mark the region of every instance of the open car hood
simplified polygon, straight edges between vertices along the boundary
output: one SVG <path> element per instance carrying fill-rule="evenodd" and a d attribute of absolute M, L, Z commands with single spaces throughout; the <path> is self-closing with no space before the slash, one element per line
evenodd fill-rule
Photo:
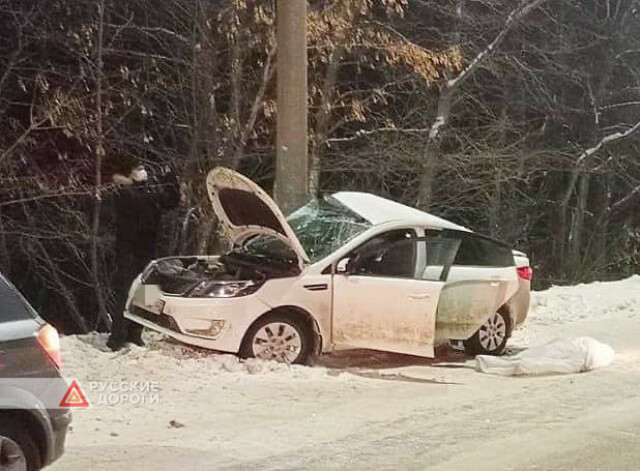
<path fill-rule="evenodd" d="M 217 167 L 209 172 L 206 183 L 209 196 L 214 210 L 222 225 L 226 237 L 236 244 L 240 244 L 249 238 L 258 235 L 269 235 L 279 239 L 289 246 L 298 258 L 300 266 L 309 262 L 309 258 L 282 212 L 270 196 L 256 184 L 246 177 L 230 169 L 222 167 Z"/>

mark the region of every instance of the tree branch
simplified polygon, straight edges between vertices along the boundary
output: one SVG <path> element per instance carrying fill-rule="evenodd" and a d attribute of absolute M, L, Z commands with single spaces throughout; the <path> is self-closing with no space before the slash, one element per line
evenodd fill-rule
<path fill-rule="evenodd" d="M 640 129 L 640 121 L 623 132 L 617 132 L 603 137 L 595 146 L 585 150 L 581 153 L 576 161 L 574 168 L 572 171 L 568 187 L 567 188 L 561 201 L 562 206 L 568 204 L 579 175 L 580 171 L 583 167 L 586 159 L 598 152 L 603 146 L 610 143 L 627 137 L 639 129 Z"/>
<path fill-rule="evenodd" d="M 630 106 L 638 106 L 640 105 L 640 101 L 630 101 L 628 102 L 620 103 L 602 106 L 597 109 L 601 110 L 606 110 Z"/>
<path fill-rule="evenodd" d="M 634 202 L 640 198 L 640 185 L 638 185 L 630 192 L 624 197 L 620 199 L 613 204 L 607 209 L 606 214 L 609 216 L 614 216 L 623 213 L 632 206 Z"/>
<path fill-rule="evenodd" d="M 236 165 L 240 161 L 250 135 L 254 127 L 269 83 L 270 83 L 275 71 L 273 63 L 276 53 L 276 45 L 274 40 L 268 53 L 262 76 L 262 81 L 254 99 L 247 122 L 241 132 L 238 145 L 237 144 L 235 155 L 235 161 Z"/>
<path fill-rule="evenodd" d="M 428 133 L 431 131 L 431 127 L 421 128 L 407 128 L 385 127 L 369 130 L 358 130 L 354 135 L 346 137 L 325 139 L 327 144 L 335 143 L 350 142 L 360 138 L 376 134 L 385 133 L 419 134 Z"/>
<path fill-rule="evenodd" d="M 452 89 L 458 87 L 474 72 L 477 67 L 499 47 L 507 35 L 519 21 L 523 19 L 532 11 L 547 0 L 534 0 L 525 5 L 517 8 L 512 11 L 507 18 L 503 27 L 496 37 L 464 68 L 458 74 L 455 78 L 451 79 L 446 82 L 446 89 Z"/>

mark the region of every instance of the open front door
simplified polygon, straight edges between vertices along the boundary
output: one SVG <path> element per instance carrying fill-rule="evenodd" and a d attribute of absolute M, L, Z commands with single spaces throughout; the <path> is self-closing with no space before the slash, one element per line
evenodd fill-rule
<path fill-rule="evenodd" d="M 341 261 L 333 278 L 333 341 L 335 349 L 362 348 L 380 350 L 429 357 L 434 356 L 435 324 L 439 298 L 450 266 L 454 258 L 459 242 L 454 240 L 417 238 L 414 230 L 399 230 L 382 234 L 371 239 L 348 257 L 348 261 Z"/>

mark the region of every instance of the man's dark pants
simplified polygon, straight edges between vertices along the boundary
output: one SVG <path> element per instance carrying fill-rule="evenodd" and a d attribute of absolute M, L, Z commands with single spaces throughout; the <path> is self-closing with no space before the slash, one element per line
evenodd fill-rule
<path fill-rule="evenodd" d="M 122 346 L 124 343 L 129 342 L 140 344 L 143 326 L 129 320 L 124 317 L 124 312 L 130 287 L 135 278 L 142 272 L 149 261 L 147 257 L 144 258 L 131 254 L 131 256 L 121 256 L 118 261 L 114 283 L 115 293 L 115 309 L 113 313 L 113 319 L 112 332 L 109 340 L 110 346 Z M 126 251 L 122 251 L 121 254 L 126 254 L 131 252 Z"/>

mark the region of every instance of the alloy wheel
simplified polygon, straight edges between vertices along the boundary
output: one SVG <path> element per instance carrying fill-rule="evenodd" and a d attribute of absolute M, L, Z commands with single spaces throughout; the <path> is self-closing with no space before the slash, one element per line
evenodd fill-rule
<path fill-rule="evenodd" d="M 503 343 L 507 334 L 507 327 L 504 317 L 498 313 L 496 313 L 483 324 L 478 333 L 478 339 L 481 346 L 487 351 L 493 351 L 499 348 Z"/>
<path fill-rule="evenodd" d="M 299 331 L 291 325 L 283 322 L 272 322 L 265 325 L 258 330 L 253 338 L 252 347 L 253 353 L 256 358 L 267 360 L 274 360 L 291 364 L 295 362 L 300 354 L 302 349 L 302 340 Z"/>

